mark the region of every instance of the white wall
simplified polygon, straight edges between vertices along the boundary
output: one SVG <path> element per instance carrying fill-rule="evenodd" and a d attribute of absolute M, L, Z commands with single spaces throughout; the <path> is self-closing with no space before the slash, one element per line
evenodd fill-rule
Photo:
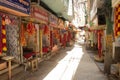
<path fill-rule="evenodd" d="M 97 12 L 97 0 L 93 0 L 93 6 L 90 7 L 92 7 L 90 13 L 90 20 L 92 20 L 96 14 Z"/>

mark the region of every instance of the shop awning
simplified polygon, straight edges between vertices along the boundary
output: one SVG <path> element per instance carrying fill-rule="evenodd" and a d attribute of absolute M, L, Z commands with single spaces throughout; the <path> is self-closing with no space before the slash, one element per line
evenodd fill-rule
<path fill-rule="evenodd" d="M 19 0 L 0 0 L 0 10 L 3 11 L 13 14 L 19 16 L 29 16 L 30 12 L 30 0 L 21 1 Z"/>
<path fill-rule="evenodd" d="M 40 0 L 43 2 L 51 9 L 59 16 L 57 17 L 63 17 L 68 20 L 70 21 L 74 18 L 73 17 L 72 15 L 68 15 L 68 10 L 69 0 Z"/>
<path fill-rule="evenodd" d="M 29 15 L 15 10 L 2 6 L 0 6 L 0 10 L 2 11 L 6 11 L 10 13 L 11 14 L 13 14 L 19 16 L 29 16 Z"/>

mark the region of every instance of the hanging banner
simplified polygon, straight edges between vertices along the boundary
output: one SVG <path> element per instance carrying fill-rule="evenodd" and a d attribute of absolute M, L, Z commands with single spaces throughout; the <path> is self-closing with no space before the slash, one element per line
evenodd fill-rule
<path fill-rule="evenodd" d="M 114 21 L 114 34 L 116 38 L 120 36 L 120 4 L 115 8 L 115 12 L 113 13 L 115 13 L 114 18 L 115 16 Z"/>
<path fill-rule="evenodd" d="M 51 14 L 49 14 L 49 18 L 50 26 L 57 27 L 58 18 L 55 16 Z"/>
<path fill-rule="evenodd" d="M 46 12 L 43 8 L 36 6 L 32 6 L 31 9 L 31 17 L 36 19 L 42 22 L 47 23 L 48 23 L 48 15 L 47 10 Z"/>
<path fill-rule="evenodd" d="M 0 0 L 0 5 L 14 10 L 27 14 L 30 14 L 30 0 Z"/>

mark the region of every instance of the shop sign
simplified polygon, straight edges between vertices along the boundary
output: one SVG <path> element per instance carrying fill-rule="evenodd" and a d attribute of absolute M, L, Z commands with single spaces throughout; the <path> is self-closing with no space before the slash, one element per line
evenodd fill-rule
<path fill-rule="evenodd" d="M 48 14 L 46 10 L 45 12 L 45 10 L 41 8 L 36 6 L 32 6 L 31 11 L 31 17 L 44 22 L 47 23 L 48 23 Z"/>
<path fill-rule="evenodd" d="M 27 14 L 30 14 L 30 0 L 0 0 L 0 5 L 14 10 Z"/>
<path fill-rule="evenodd" d="M 55 26 L 53 27 L 57 26 L 58 18 L 55 16 L 51 14 L 49 14 L 49 18 L 50 26 Z"/>

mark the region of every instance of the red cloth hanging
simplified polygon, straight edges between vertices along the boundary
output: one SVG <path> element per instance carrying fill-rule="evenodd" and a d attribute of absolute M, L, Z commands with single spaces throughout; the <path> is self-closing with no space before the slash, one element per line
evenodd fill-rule
<path fill-rule="evenodd" d="M 53 46 L 53 36 L 52 38 L 53 34 L 52 36 L 52 31 L 50 31 L 50 45 L 51 47 L 50 46 L 51 50 Z"/>
<path fill-rule="evenodd" d="M 65 34 L 64 33 L 63 40 L 63 45 L 65 48 L 66 44 L 66 39 L 67 35 Z"/>
<path fill-rule="evenodd" d="M 0 56 L 2 53 L 2 28 L 0 28 Z"/>
<path fill-rule="evenodd" d="M 71 38 L 71 34 L 69 30 L 68 32 L 67 41 L 69 42 Z"/>
<path fill-rule="evenodd" d="M 48 47 L 43 47 L 42 50 L 44 53 L 48 52 L 49 47 L 48 49 Z"/>
<path fill-rule="evenodd" d="M 49 29 L 47 25 L 45 25 L 44 28 L 44 34 L 49 34 Z"/>
<path fill-rule="evenodd" d="M 60 43 L 62 43 L 62 35 L 60 35 Z"/>
<path fill-rule="evenodd" d="M 102 55 L 102 45 L 101 40 L 102 34 L 100 30 L 99 29 L 97 35 L 98 33 L 98 54 L 100 58 Z"/>

